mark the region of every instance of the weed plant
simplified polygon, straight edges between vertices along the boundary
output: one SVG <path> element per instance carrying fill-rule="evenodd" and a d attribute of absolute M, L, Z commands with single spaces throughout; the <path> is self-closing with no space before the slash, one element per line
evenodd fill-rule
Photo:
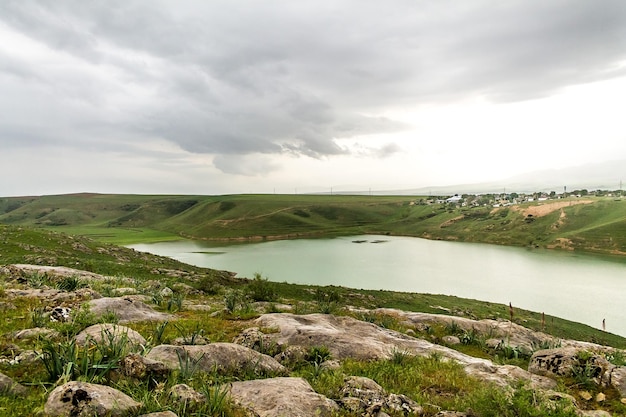
<path fill-rule="evenodd" d="M 277 297 L 276 287 L 274 283 L 270 282 L 267 278 L 263 278 L 260 273 L 255 273 L 254 277 L 246 287 L 246 292 L 249 298 L 253 301 L 275 301 Z"/>

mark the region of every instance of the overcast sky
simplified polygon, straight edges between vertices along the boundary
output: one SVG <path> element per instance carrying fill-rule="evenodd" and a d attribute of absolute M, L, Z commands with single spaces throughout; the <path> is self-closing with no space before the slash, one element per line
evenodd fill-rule
<path fill-rule="evenodd" d="M 626 160 L 626 2 L 622 0 L 587 1 L 379 0 L 264 1 L 164 0 L 51 1 L 7 0 L 0 1 L 0 196 L 80 192 L 213 194 L 234 193 L 285 193 L 333 190 L 387 190 L 496 180 L 539 169 L 562 168 L 607 160 Z"/>

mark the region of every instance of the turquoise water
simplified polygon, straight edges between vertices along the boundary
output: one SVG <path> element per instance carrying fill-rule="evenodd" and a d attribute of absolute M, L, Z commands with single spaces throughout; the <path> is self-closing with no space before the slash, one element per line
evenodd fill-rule
<path fill-rule="evenodd" d="M 563 252 L 506 247 L 493 245 L 436 241 L 407 237 L 394 237 L 366 235 L 328 239 L 305 239 L 229 245 L 219 245 L 195 241 L 182 241 L 131 245 L 134 249 L 170 257 L 194 265 L 235 272 L 241 277 L 251 277 L 257 272 L 272 281 L 424 293 L 443 294 L 507 304 L 580 322 L 600 329 L 605 318 L 607 331 L 626 336 L 626 265 L 596 257 Z"/>

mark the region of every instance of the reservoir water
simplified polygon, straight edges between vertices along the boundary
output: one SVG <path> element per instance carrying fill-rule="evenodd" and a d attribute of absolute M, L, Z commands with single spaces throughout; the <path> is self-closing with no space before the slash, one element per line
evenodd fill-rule
<path fill-rule="evenodd" d="M 272 281 L 320 285 L 334 285 L 355 288 L 452 295 L 480 300 L 507 304 L 576 321 L 601 329 L 604 318 L 607 331 L 626 337 L 626 264 L 568 252 L 523 249 L 493 245 L 424 240 L 419 238 L 365 235 L 327 239 L 302 239 L 240 244 L 220 244 L 195 241 L 180 241 L 130 245 L 133 249 L 170 257 L 189 264 L 234 272 L 241 277 L 251 277 L 257 272 Z"/>

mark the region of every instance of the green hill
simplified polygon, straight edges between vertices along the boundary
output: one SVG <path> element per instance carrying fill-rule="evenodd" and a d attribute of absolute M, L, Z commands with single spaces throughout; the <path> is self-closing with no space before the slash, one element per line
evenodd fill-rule
<path fill-rule="evenodd" d="M 119 243 L 185 238 L 224 240 L 255 240 L 357 234 L 388 234 L 414 236 L 435 239 L 588 251 L 606 254 L 626 255 L 626 201 L 604 197 L 589 197 L 585 199 L 552 200 L 495 208 L 488 206 L 464 207 L 448 204 L 425 204 L 425 198 L 402 196 L 282 195 L 173 196 L 140 195 L 73 194 L 52 196 L 0 198 L 0 223 L 37 227 L 94 237 L 101 240 Z"/>

